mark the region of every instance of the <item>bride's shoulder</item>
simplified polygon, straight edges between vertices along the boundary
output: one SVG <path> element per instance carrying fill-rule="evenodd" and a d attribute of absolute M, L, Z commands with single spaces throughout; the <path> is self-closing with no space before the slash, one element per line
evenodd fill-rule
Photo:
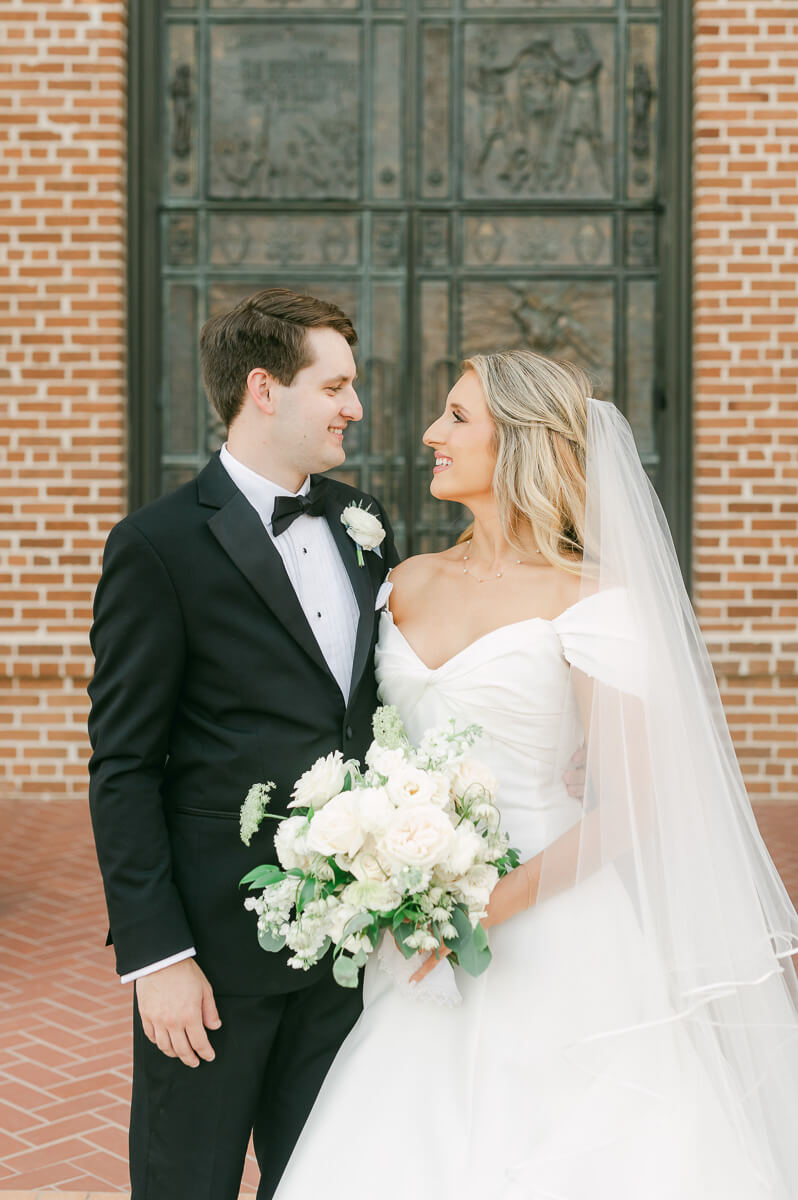
<path fill-rule="evenodd" d="M 421 554 L 409 557 L 392 569 L 389 576 L 392 587 L 390 607 L 393 614 L 401 619 L 401 612 L 414 607 L 417 601 L 424 596 L 431 583 L 446 569 L 445 561 L 450 552 L 445 551 L 440 553 Z"/>

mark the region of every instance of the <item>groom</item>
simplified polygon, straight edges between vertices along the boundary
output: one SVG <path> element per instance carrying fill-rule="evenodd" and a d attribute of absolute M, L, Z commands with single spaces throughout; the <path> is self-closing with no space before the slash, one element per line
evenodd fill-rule
<path fill-rule="evenodd" d="M 318 757 L 334 750 L 361 759 L 369 743 L 377 698 L 373 667 L 377 593 L 396 557 L 387 517 L 378 500 L 318 474 L 342 465 L 346 427 L 363 415 L 355 390 L 354 328 L 341 309 L 312 297 L 269 288 L 206 323 L 200 337 L 206 391 L 228 430 L 227 443 L 192 482 L 124 519 L 109 535 L 96 600 L 92 641 L 96 662 L 91 694 L 91 810 L 119 975 L 135 984 L 133 1089 L 130 1134 L 132 1200 L 236 1200 L 251 1130 L 261 1171 L 258 1200 L 271 1197 L 329 1065 L 360 1011 L 360 994 L 335 985 L 326 960 L 305 974 L 259 948 L 253 915 L 245 911 L 238 881 L 254 864 L 275 859 L 268 820 L 247 849 L 239 839 L 238 808 L 253 782 L 275 781 L 273 812 L 284 813 L 294 781 Z M 351 503 L 367 504 L 386 530 L 381 548 L 359 554 L 340 516 Z"/>

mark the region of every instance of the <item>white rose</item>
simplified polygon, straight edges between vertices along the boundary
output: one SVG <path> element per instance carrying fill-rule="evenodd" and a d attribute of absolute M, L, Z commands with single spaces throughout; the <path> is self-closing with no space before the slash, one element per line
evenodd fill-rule
<path fill-rule="evenodd" d="M 325 856 L 336 855 L 345 855 L 353 858 L 363 845 L 364 835 L 360 822 L 359 806 L 356 792 L 348 791 L 335 796 L 319 811 L 311 819 L 307 841 L 310 849 Z"/>
<path fill-rule="evenodd" d="M 382 835 L 393 819 L 396 810 L 383 787 L 357 788 L 361 825 L 365 834 Z"/>
<path fill-rule="evenodd" d="M 463 823 L 454 830 L 450 844 L 445 866 L 454 876 L 461 876 L 480 861 L 483 840 L 475 831 L 469 823 Z"/>
<path fill-rule="evenodd" d="M 301 777 L 296 783 L 289 808 L 301 807 L 318 809 L 322 807 L 334 796 L 341 792 L 350 763 L 344 761 L 341 751 L 336 751 L 324 757 L 318 759 Z"/>
<path fill-rule="evenodd" d="M 274 840 L 275 847 L 278 859 L 284 870 L 299 868 L 305 871 L 309 868 L 312 857 L 312 852 L 309 847 L 307 837 L 309 831 L 307 820 L 304 816 L 297 815 L 282 820 L 278 826 Z"/>
<path fill-rule="evenodd" d="M 408 760 L 405 751 L 399 747 L 390 749 L 381 745 L 375 741 L 369 747 L 365 755 L 365 761 L 368 767 L 380 775 L 387 777 L 407 766 Z"/>
<path fill-rule="evenodd" d="M 379 855 L 397 868 L 407 867 L 429 869 L 446 857 L 453 833 L 452 826 L 447 816 L 439 809 L 430 804 L 419 804 L 396 811 L 394 820 L 382 838 L 378 840 Z"/>
<path fill-rule="evenodd" d="M 406 763 L 402 768 L 393 772 L 386 781 L 385 789 L 390 801 L 398 808 L 428 803 L 433 801 L 433 797 L 438 796 L 438 782 L 436 778 Z"/>
<path fill-rule="evenodd" d="M 355 542 L 365 550 L 373 550 L 381 544 L 385 537 L 385 531 L 378 517 L 366 509 L 353 504 L 348 506 L 342 513 L 341 520 L 346 527 L 348 532 Z"/>
<path fill-rule="evenodd" d="M 498 787 L 498 782 L 492 772 L 482 763 L 472 758 L 466 758 L 458 763 L 452 777 L 452 789 L 457 796 L 476 803 L 486 800 L 491 801 L 495 800 Z"/>

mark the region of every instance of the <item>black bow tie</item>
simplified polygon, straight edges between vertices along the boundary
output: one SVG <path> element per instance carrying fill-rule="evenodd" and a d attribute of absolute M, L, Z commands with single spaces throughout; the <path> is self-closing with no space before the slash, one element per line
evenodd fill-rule
<path fill-rule="evenodd" d="M 278 536 L 290 527 L 294 520 L 301 515 L 320 516 L 324 511 L 324 481 L 311 486 L 307 496 L 278 496 L 275 501 L 272 520 L 272 530 L 274 535 Z"/>

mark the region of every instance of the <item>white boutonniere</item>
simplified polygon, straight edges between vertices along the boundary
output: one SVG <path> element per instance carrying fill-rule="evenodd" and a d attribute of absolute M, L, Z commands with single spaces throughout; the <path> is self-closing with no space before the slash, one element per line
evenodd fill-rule
<path fill-rule="evenodd" d="M 385 531 L 380 521 L 369 509 L 353 503 L 347 506 L 342 512 L 341 521 L 344 525 L 348 534 L 356 544 L 358 562 L 361 567 L 364 565 L 363 550 L 374 550 L 381 544 L 385 537 Z"/>

